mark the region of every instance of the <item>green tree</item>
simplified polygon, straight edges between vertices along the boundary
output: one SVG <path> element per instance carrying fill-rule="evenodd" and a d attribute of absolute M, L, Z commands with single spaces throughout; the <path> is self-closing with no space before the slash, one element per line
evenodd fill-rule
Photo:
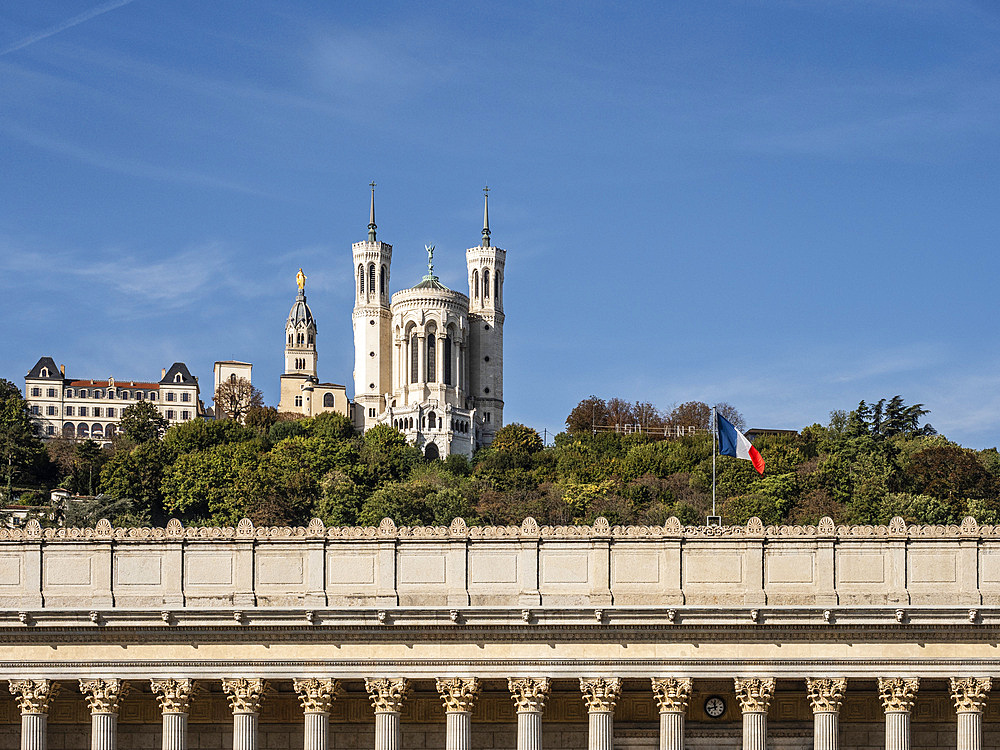
<path fill-rule="evenodd" d="M 422 459 L 422 453 L 416 448 L 407 444 L 404 436 L 390 425 L 380 424 L 371 428 L 364 433 L 360 457 L 363 463 L 367 466 L 371 480 L 375 486 L 388 482 L 404 480 Z"/>
<path fill-rule="evenodd" d="M 74 474 L 80 477 L 80 483 L 85 482 L 86 494 L 90 496 L 94 496 L 94 476 L 100 477 L 100 470 L 107 458 L 106 454 L 94 440 L 86 440 L 76 445 L 74 452 Z"/>
<path fill-rule="evenodd" d="M 216 445 L 205 450 L 183 454 L 162 474 L 163 506 L 166 511 L 185 520 L 200 520 L 219 525 L 233 525 L 247 515 L 249 500 L 259 489 L 257 472 L 260 455 L 252 443 L 242 442 Z"/>
<path fill-rule="evenodd" d="M 16 386 L 9 381 L 0 378 L 0 469 L 3 473 L 6 501 L 10 504 L 13 500 L 13 481 L 15 477 L 26 474 L 43 454 L 41 442 L 38 438 L 31 420 L 29 406 Z"/>
<path fill-rule="evenodd" d="M 122 410 L 119 425 L 119 432 L 128 440 L 135 444 L 139 444 L 160 439 L 167 428 L 169 423 L 152 404 L 146 401 L 140 401 L 126 407 Z"/>
<path fill-rule="evenodd" d="M 504 453 L 531 455 L 543 449 L 543 443 L 540 435 L 534 429 L 518 423 L 510 423 L 497 430 L 491 447 L 494 451 Z"/>
<path fill-rule="evenodd" d="M 309 427 L 309 435 L 330 439 L 349 439 L 355 435 L 354 425 L 348 417 L 342 414 L 334 412 L 324 412 L 313 418 Z"/>
<path fill-rule="evenodd" d="M 102 469 L 100 487 L 102 492 L 112 499 L 132 499 L 135 503 L 136 512 L 147 514 L 157 524 L 166 520 L 163 513 L 163 497 L 161 488 L 165 471 L 173 462 L 176 456 L 173 450 L 158 440 L 154 439 L 139 444 L 130 449 L 118 449 Z"/>
<path fill-rule="evenodd" d="M 592 394 L 590 397 L 582 400 L 572 409 L 565 421 L 568 433 L 593 432 L 597 427 L 602 427 L 607 424 L 608 414 L 607 406 L 604 400 Z"/>

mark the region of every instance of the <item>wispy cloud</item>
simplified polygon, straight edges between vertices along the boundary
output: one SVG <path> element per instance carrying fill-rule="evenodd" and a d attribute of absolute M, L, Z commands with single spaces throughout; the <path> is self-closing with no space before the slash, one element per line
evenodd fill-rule
<path fill-rule="evenodd" d="M 53 36 L 113 10 L 129 4 L 135 0 L 111 0 L 53 26 L 28 36 L 1 50 L 0 57 L 25 48 L 37 42 Z"/>

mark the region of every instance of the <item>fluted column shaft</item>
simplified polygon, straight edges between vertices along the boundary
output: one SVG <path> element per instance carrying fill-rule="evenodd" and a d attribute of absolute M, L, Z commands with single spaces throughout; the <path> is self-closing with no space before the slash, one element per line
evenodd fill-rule
<path fill-rule="evenodd" d="M 919 678 L 879 678 L 879 691 L 885 714 L 886 750 L 910 750 L 910 716 L 919 686 Z"/>
<path fill-rule="evenodd" d="M 240 713 L 234 712 L 233 717 L 233 750 L 257 750 L 258 720 L 258 713 Z"/>
<path fill-rule="evenodd" d="M 233 713 L 233 750 L 257 750 L 259 711 L 268 687 L 267 682 L 259 678 L 224 678 L 221 683 Z"/>
<path fill-rule="evenodd" d="M 588 750 L 613 750 L 613 711 L 590 710 L 588 721 Z"/>
<path fill-rule="evenodd" d="M 766 746 L 766 712 L 754 711 L 747 711 L 743 713 L 743 750 L 765 750 Z"/>
<path fill-rule="evenodd" d="M 891 712 L 886 712 L 886 720 L 885 724 L 886 732 L 886 739 L 885 744 L 886 750 L 909 750 L 910 746 L 910 712 L 893 711 Z"/>
<path fill-rule="evenodd" d="M 47 714 L 32 714 L 24 713 L 21 718 L 21 750 L 46 750 L 47 746 Z"/>
<path fill-rule="evenodd" d="M 775 688 L 775 678 L 735 678 L 734 683 L 735 691 L 742 710 L 743 738 L 742 746 L 744 750 L 766 750 L 766 720 L 769 703 Z"/>
<path fill-rule="evenodd" d="M 981 750 L 982 746 L 982 712 L 965 712 L 958 714 L 957 741 L 957 750 Z"/>
<path fill-rule="evenodd" d="M 401 742 L 400 711 L 375 711 L 375 743 L 374 750 L 401 750 Z"/>
<path fill-rule="evenodd" d="M 839 728 L 839 714 L 835 712 L 821 711 L 814 713 L 814 750 L 837 750 L 838 746 Z"/>
<path fill-rule="evenodd" d="M 117 713 L 92 713 L 91 750 L 116 750 L 117 744 Z"/>
<path fill-rule="evenodd" d="M 163 712 L 162 717 L 162 750 L 187 750 L 188 716 L 187 712 Z"/>
<path fill-rule="evenodd" d="M 542 744 L 542 711 L 517 711 L 517 750 L 541 750 Z"/>
<path fill-rule="evenodd" d="M 661 711 L 659 715 L 660 719 L 659 724 L 660 741 L 659 744 L 660 750 L 684 750 L 684 714 L 679 712 L 673 712 Z"/>
<path fill-rule="evenodd" d="M 459 711 L 451 710 L 446 713 L 446 750 L 470 750 L 471 744 L 471 713 L 467 711 Z"/>
<path fill-rule="evenodd" d="M 328 750 L 329 718 L 329 714 L 320 712 L 311 713 L 307 711 L 304 715 L 304 750 Z"/>

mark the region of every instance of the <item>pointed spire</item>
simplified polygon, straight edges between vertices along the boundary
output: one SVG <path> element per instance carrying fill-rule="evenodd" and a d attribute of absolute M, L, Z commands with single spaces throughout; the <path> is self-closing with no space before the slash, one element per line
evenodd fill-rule
<path fill-rule="evenodd" d="M 490 234 L 488 208 L 488 198 L 489 188 L 487 184 L 483 189 L 484 195 L 484 224 L 482 232 L 482 247 L 490 247 Z"/>
<path fill-rule="evenodd" d="M 370 220 L 368 227 L 368 241 L 374 243 L 376 239 L 375 206 L 375 190 L 376 184 L 373 180 L 370 184 L 371 191 Z"/>

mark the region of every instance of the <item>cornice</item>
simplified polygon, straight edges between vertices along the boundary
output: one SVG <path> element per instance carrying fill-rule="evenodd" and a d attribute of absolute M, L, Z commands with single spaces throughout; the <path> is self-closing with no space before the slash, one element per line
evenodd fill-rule
<path fill-rule="evenodd" d="M 390 519 L 385 519 L 376 527 L 328 527 L 319 519 L 313 519 L 305 527 L 255 527 L 249 519 L 243 519 L 234 527 L 185 527 L 175 518 L 164 527 L 114 527 L 104 518 L 91 528 L 42 528 L 34 518 L 21 529 L 0 529 L 0 542 L 47 541 L 107 541 L 126 542 L 275 540 L 279 541 L 393 539 L 569 539 L 608 538 L 614 540 L 662 539 L 702 540 L 721 539 L 828 539 L 851 540 L 880 539 L 945 539 L 949 540 L 1000 539 L 1000 525 L 979 525 L 971 516 L 958 525 L 909 525 L 898 516 L 887 525 L 868 525 L 854 526 L 836 525 L 828 516 L 815 525 L 763 525 L 759 518 L 751 518 L 746 525 L 728 526 L 685 526 L 674 516 L 661 525 L 612 526 L 601 516 L 591 525 L 541 526 L 529 516 L 519 526 L 469 526 L 459 517 L 449 526 L 398 526 Z"/>

